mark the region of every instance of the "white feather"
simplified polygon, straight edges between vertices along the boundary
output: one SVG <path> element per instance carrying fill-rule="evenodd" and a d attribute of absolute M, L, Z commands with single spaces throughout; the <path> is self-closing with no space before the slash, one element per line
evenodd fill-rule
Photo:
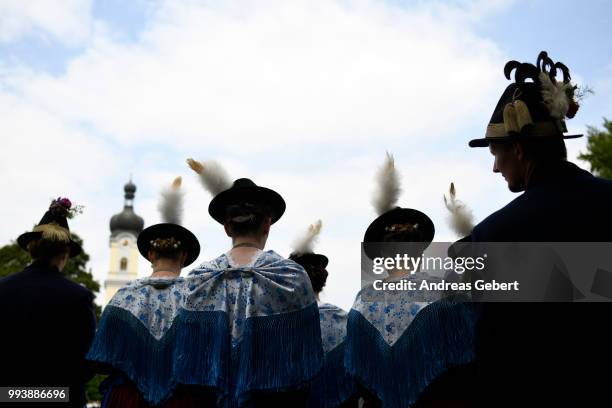
<path fill-rule="evenodd" d="M 183 202 L 184 192 L 181 188 L 181 177 L 177 177 L 170 186 L 164 188 L 161 192 L 160 202 L 159 203 L 158 208 L 161 214 L 162 221 L 167 223 L 180 224 L 182 223 L 183 208 Z"/>
<path fill-rule="evenodd" d="M 316 242 L 320 233 L 322 226 L 322 222 L 323 221 L 319 220 L 315 223 L 310 225 L 307 231 L 300 237 L 294 241 L 293 249 L 292 253 L 299 254 L 312 253 Z"/>
<path fill-rule="evenodd" d="M 540 72 L 539 77 L 541 84 L 541 93 L 544 103 L 552 117 L 559 119 L 563 119 L 566 115 L 569 108 L 569 104 L 570 102 L 566 92 L 566 88 L 571 87 L 571 83 L 564 83 L 560 81 L 553 83 L 548 74 L 544 72 Z"/>
<path fill-rule="evenodd" d="M 474 227 L 473 222 L 473 215 L 471 210 L 461 201 L 456 198 L 456 193 L 454 183 L 451 183 L 449 191 L 449 200 L 444 194 L 444 202 L 450 213 L 449 222 L 450 227 L 460 236 L 463 237 L 469 235 Z"/>
<path fill-rule="evenodd" d="M 225 169 L 217 162 L 212 160 L 201 162 L 191 159 L 187 159 L 188 165 L 197 173 L 204 188 L 214 196 L 228 189 L 232 186 L 232 182 L 229 177 Z"/>
<path fill-rule="evenodd" d="M 380 215 L 394 208 L 398 200 L 400 192 L 401 192 L 399 175 L 395 167 L 393 156 L 387 152 L 385 162 L 376 175 L 377 189 L 373 200 L 373 204 L 378 215 Z"/>

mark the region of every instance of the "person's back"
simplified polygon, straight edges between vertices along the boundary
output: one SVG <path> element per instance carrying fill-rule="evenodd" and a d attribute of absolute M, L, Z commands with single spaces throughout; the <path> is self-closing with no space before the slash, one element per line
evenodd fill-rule
<path fill-rule="evenodd" d="M 480 242 L 608 242 L 612 240 L 612 180 L 601 179 L 567 161 L 556 161 L 545 165 L 532 176 L 538 179 L 531 182 L 525 192 L 503 208 L 492 214 L 475 227 L 472 233 L 473 240 Z"/>
<path fill-rule="evenodd" d="M 612 182 L 597 178 L 567 161 L 567 152 L 564 140 L 582 135 L 566 135 L 565 118 L 572 118 L 577 110 L 576 87 L 571 82 L 568 68 L 560 63 L 554 63 L 545 52 L 541 52 L 535 65 L 513 61 L 507 63 L 504 69 L 507 80 L 515 69 L 515 81 L 506 88 L 493 113 L 484 138 L 470 141 L 470 147 L 488 147 L 494 158 L 493 172 L 502 174 L 511 192 L 524 193 L 474 227 L 471 235 L 474 242 L 612 242 Z M 607 368 L 612 356 L 604 342 L 606 321 L 612 313 L 612 307 L 608 304 L 558 302 L 536 303 L 482 303 L 482 318 L 477 327 L 477 353 L 480 402 L 485 406 L 579 406 L 594 395 L 593 391 L 602 387 L 584 387 L 596 380 L 596 367 Z M 556 79 L 558 71 L 562 73 L 563 81 Z"/>
<path fill-rule="evenodd" d="M 92 375 L 85 362 L 84 358 L 95 331 L 95 318 L 92 292 L 78 284 L 67 279 L 61 272 L 70 256 L 75 256 L 81 251 L 77 244 L 70 240 L 65 217 L 63 221 L 65 227 L 57 225 L 57 213 L 50 215 L 50 209 L 34 232 L 23 234 L 17 242 L 30 252 L 35 261 L 22 271 L 0 280 L 0 325 L 2 329 L 0 353 L 0 386 L 61 387 L 70 387 L 70 406 L 81 406 L 85 403 L 84 384 Z M 43 234 L 50 228 L 58 234 L 50 238 Z M 64 241 L 55 241 L 59 235 Z M 49 228 L 51 221 L 56 224 Z"/>
<path fill-rule="evenodd" d="M 189 295 L 184 302 L 191 310 L 200 310 L 198 321 L 220 342 L 219 347 L 208 352 L 201 363 L 211 365 L 218 373 L 212 385 L 223 394 L 226 403 L 259 407 L 278 406 L 304 407 L 307 402 L 308 386 L 323 365 L 323 354 L 318 310 L 314 293 L 306 271 L 296 262 L 284 258 L 273 251 L 264 251 L 271 227 L 285 212 L 285 201 L 276 191 L 260 186 L 245 178 L 219 183 L 219 177 L 211 172 L 210 162 L 205 164 L 189 160 L 189 164 L 202 178 L 203 183 L 214 195 L 208 209 L 213 219 L 223 226 L 233 245 L 229 251 L 193 270 L 189 276 Z"/>
<path fill-rule="evenodd" d="M 5 385 L 20 385 L 41 386 L 45 385 L 66 386 L 76 381 L 75 375 L 83 370 L 83 359 L 94 332 L 92 303 L 93 297 L 92 293 L 81 286 L 66 279 L 58 270 L 40 265 L 32 264 L 23 271 L 0 280 L 0 324 L 3 328 L 2 340 L 3 346 L 0 350 L 2 365 L 0 384 Z"/>

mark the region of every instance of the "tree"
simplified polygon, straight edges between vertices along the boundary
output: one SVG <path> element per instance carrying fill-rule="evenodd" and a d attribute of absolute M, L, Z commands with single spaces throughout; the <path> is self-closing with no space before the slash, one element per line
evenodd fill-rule
<path fill-rule="evenodd" d="M 588 125 L 587 138 L 588 136 L 587 149 L 587 153 L 581 153 L 577 158 L 589 162 L 592 172 L 603 178 L 612 179 L 612 121 L 608 120 L 604 117 L 604 131 Z"/>
<path fill-rule="evenodd" d="M 91 257 L 83 250 L 78 256 L 69 259 L 63 271 L 63 272 L 69 279 L 86 287 L 95 294 L 99 293 L 100 286 L 98 282 L 94 280 L 91 270 L 86 268 L 87 263 Z M 20 247 L 15 241 L 0 248 L 0 278 L 23 270 L 31 261 L 29 254 Z M 98 390 L 99 385 L 106 376 L 96 375 L 93 379 L 86 384 L 87 399 L 90 401 L 101 401 L 101 396 Z M 82 246 L 83 242 L 81 238 L 72 232 L 72 239 Z M 101 312 L 101 306 L 94 304 L 97 319 L 99 320 Z"/>

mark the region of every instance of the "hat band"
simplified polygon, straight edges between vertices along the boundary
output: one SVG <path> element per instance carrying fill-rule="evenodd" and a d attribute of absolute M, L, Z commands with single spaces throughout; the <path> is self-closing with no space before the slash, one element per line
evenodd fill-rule
<path fill-rule="evenodd" d="M 42 232 L 42 238 L 48 240 L 52 241 L 65 242 L 70 242 L 70 232 L 65 228 L 55 223 L 48 224 L 44 224 L 34 227 L 33 232 Z"/>
<path fill-rule="evenodd" d="M 562 136 L 557 125 L 552 122 L 535 122 L 528 127 L 524 133 L 526 136 L 541 137 Z M 500 139 L 510 137 L 506 130 L 506 126 L 502 123 L 494 123 L 488 125 L 485 135 L 485 138 L 490 139 Z"/>

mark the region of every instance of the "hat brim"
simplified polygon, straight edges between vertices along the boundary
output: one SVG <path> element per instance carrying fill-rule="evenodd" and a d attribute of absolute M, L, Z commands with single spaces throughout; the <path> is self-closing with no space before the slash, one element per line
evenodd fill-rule
<path fill-rule="evenodd" d="M 473 139 L 469 141 L 469 147 L 485 147 L 489 146 L 490 142 L 501 141 L 506 141 L 511 140 L 511 136 L 504 136 L 506 137 L 486 138 Z M 584 136 L 581 134 L 577 134 L 575 135 L 562 135 L 562 139 L 569 139 L 578 138 Z"/>
<path fill-rule="evenodd" d="M 151 241 L 158 238 L 174 238 L 182 242 L 182 249 L 188 254 L 183 267 L 190 265 L 198 258 L 200 251 L 200 245 L 198 240 L 192 232 L 185 228 L 177 224 L 167 223 L 160 223 L 149 227 L 143 230 L 139 235 L 137 239 L 137 244 L 140 254 L 146 259 L 148 259 L 148 255 L 151 248 Z"/>
<path fill-rule="evenodd" d="M 386 228 L 391 225 L 401 223 L 410 223 L 419 225 L 419 229 L 423 236 L 422 242 L 425 244 L 422 250 L 425 250 L 433 240 L 435 233 L 435 228 L 433 222 L 427 215 L 420 211 L 414 209 L 398 207 L 381 215 L 370 224 L 365 233 L 363 240 L 364 243 L 384 243 L 384 237 L 387 233 Z M 365 245 L 364 249 L 368 258 L 372 259 L 381 255 L 372 250 L 370 246 Z"/>
<path fill-rule="evenodd" d="M 285 211 L 286 207 L 284 199 L 275 191 L 264 187 L 256 186 L 247 186 L 249 187 L 231 188 L 220 193 L 211 200 L 208 210 L 211 217 L 221 224 L 225 224 L 226 210 L 229 206 L 240 203 L 247 202 L 255 204 L 265 204 L 271 209 L 271 223 L 273 224 L 281 218 Z"/>
<path fill-rule="evenodd" d="M 289 258 L 290 259 L 303 266 L 309 264 L 318 266 L 322 268 L 326 268 L 328 264 L 329 260 L 325 255 L 312 253 L 306 253 L 304 254 L 291 254 Z"/>
<path fill-rule="evenodd" d="M 28 251 L 27 245 L 33 240 L 42 238 L 42 232 L 27 232 L 22 234 L 17 238 L 17 242 L 20 247 L 25 250 Z M 76 242 L 71 239 L 68 244 L 70 249 L 69 256 L 71 258 L 75 257 L 82 253 L 82 247 Z"/>

